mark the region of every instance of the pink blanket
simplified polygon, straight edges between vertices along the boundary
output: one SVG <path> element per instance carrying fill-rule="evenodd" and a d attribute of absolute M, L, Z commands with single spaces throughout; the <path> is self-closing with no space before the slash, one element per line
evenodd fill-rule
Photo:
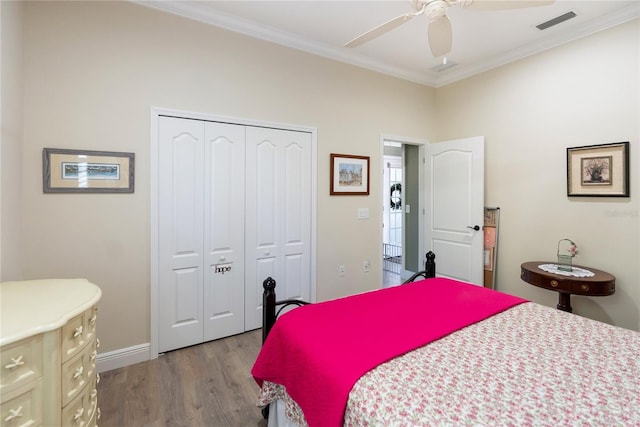
<path fill-rule="evenodd" d="M 386 361 L 434 341 L 457 330 L 503 311 L 526 300 L 477 286 L 442 278 L 436 278 L 301 307 L 282 315 L 274 325 L 252 369 L 252 374 L 259 385 L 265 380 L 285 386 L 287 392 L 300 406 L 310 427 L 319 426 L 341 426 L 349 392 L 357 380 L 365 373 Z"/>

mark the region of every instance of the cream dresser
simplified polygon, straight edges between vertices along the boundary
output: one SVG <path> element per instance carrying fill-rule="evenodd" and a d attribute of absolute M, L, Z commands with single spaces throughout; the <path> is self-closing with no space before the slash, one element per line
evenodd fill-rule
<path fill-rule="evenodd" d="M 97 303 L 101 296 L 100 288 L 84 279 L 53 279 L 7 282 L 0 283 L 0 398 L 0 426 L 44 426 L 89 427 L 96 426 L 99 416 L 96 385 L 99 379 L 96 372 L 96 359 L 99 342 L 96 338 Z"/>

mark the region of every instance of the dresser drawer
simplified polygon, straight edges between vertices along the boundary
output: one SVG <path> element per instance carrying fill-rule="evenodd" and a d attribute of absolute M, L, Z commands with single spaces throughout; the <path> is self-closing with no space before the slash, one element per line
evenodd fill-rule
<path fill-rule="evenodd" d="M 97 315 L 97 307 L 93 306 L 72 319 L 62 327 L 62 362 L 66 361 L 82 350 L 83 347 L 95 337 L 95 331 Z"/>
<path fill-rule="evenodd" d="M 95 362 L 96 356 L 96 344 L 94 340 L 92 343 L 84 347 L 84 349 L 62 365 L 62 383 L 61 387 L 62 391 L 62 405 L 65 406 L 80 393 L 83 391 L 87 384 L 94 380 L 96 373 L 96 366 Z"/>
<path fill-rule="evenodd" d="M 10 395 L 0 406 L 0 424 L 5 427 L 16 427 L 23 426 L 35 427 L 42 425 L 42 389 L 41 380 L 35 382 L 22 387 Z"/>
<path fill-rule="evenodd" d="M 43 339 L 41 333 L 34 336 L 3 347 L 0 353 L 0 393 L 4 394 L 19 387 L 24 384 L 37 378 L 41 377 L 43 362 L 42 358 L 43 346 Z"/>
<path fill-rule="evenodd" d="M 96 328 L 98 307 L 93 305 L 86 313 L 85 322 L 85 336 L 87 340 L 91 340 L 95 338 L 96 334 Z"/>
<path fill-rule="evenodd" d="M 89 424 L 93 423 L 95 425 L 97 417 L 97 400 L 96 377 L 94 376 L 86 388 L 78 395 L 67 405 L 62 409 L 62 425 L 66 427 L 85 427 Z"/>

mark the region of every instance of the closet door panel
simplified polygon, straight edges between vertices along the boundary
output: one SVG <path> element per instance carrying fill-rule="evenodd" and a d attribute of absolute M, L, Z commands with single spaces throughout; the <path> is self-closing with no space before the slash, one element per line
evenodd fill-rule
<path fill-rule="evenodd" d="M 205 221 L 204 226 L 206 267 L 208 272 L 204 285 L 204 306 L 205 316 L 204 341 L 216 339 L 243 332 L 244 328 L 244 196 L 245 126 L 208 122 L 205 125 L 205 174 L 204 187 Z"/>
<path fill-rule="evenodd" d="M 255 158 L 250 160 L 250 167 L 255 167 L 255 180 L 251 184 L 255 187 L 256 201 L 256 213 L 259 215 L 255 225 L 256 239 L 256 250 L 263 249 L 263 255 L 269 257 L 269 250 L 274 248 L 277 244 L 278 224 L 276 219 L 279 214 L 279 192 L 277 186 L 279 179 L 278 174 L 280 169 L 277 154 L 277 148 L 271 140 L 267 139 L 261 139 L 257 144 L 255 148 Z M 259 253 L 256 257 L 260 257 Z"/>
<path fill-rule="evenodd" d="M 270 275 L 277 281 L 276 292 L 280 299 L 301 297 L 309 300 L 310 278 L 311 156 L 311 137 L 308 133 L 265 128 L 247 127 L 246 237 L 246 294 L 245 328 L 250 329 L 260 327 L 262 320 L 261 294 L 263 280 Z M 264 266 L 268 263 L 274 263 L 269 272 L 265 275 Z M 248 265 L 252 259 L 254 264 Z"/>
<path fill-rule="evenodd" d="M 202 299 L 200 295 L 202 290 L 201 279 L 201 268 L 184 268 L 174 270 L 172 286 L 173 295 L 168 299 L 173 315 L 173 327 L 181 327 L 190 324 L 198 324 L 201 311 L 201 305 Z"/>
<path fill-rule="evenodd" d="M 304 254 L 299 253 L 297 254 L 289 254 L 284 256 L 284 270 L 286 289 L 280 289 L 281 293 L 284 293 L 283 299 L 301 299 L 309 302 L 308 293 L 304 288 L 309 279 L 305 275 L 309 272 L 305 265 L 306 259 Z"/>
<path fill-rule="evenodd" d="M 278 147 L 268 129 L 247 127 L 246 151 L 246 192 L 245 211 L 246 215 L 245 242 L 247 266 L 245 273 L 245 330 L 259 328 L 262 323 L 262 295 L 263 291 L 262 282 L 268 277 L 273 277 L 277 282 L 282 278 L 281 267 L 278 263 L 279 256 L 278 248 L 279 223 L 277 217 L 282 214 L 280 204 L 280 193 L 278 186 L 281 169 L 278 157 Z M 285 283 L 278 282 L 278 288 L 282 288 Z"/>
<path fill-rule="evenodd" d="M 282 133 L 284 161 L 284 179 L 283 183 L 285 198 L 284 202 L 283 255 L 284 271 L 286 286 L 286 298 L 296 298 L 310 301 L 310 271 L 311 193 L 311 176 L 309 172 L 311 168 L 311 136 L 307 133 L 286 131 Z"/>
<path fill-rule="evenodd" d="M 202 341 L 203 244 L 203 201 L 202 197 L 203 185 L 203 124 L 197 121 L 165 117 L 161 117 L 159 124 L 159 149 L 158 153 L 159 169 L 159 234 L 158 238 L 159 266 L 159 352 L 194 344 Z"/>

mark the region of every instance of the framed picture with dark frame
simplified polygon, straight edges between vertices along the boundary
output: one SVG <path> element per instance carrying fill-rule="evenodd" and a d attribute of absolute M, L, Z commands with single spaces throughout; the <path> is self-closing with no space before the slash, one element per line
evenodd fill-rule
<path fill-rule="evenodd" d="M 134 171 L 135 153 L 43 148 L 43 193 L 134 193 Z"/>
<path fill-rule="evenodd" d="M 571 197 L 629 197 L 630 193 L 629 186 L 629 142 L 614 143 L 567 148 L 567 195 Z"/>
<path fill-rule="evenodd" d="M 370 158 L 366 156 L 349 155 L 332 153 L 330 156 L 330 195 L 369 195 L 369 170 Z"/>

